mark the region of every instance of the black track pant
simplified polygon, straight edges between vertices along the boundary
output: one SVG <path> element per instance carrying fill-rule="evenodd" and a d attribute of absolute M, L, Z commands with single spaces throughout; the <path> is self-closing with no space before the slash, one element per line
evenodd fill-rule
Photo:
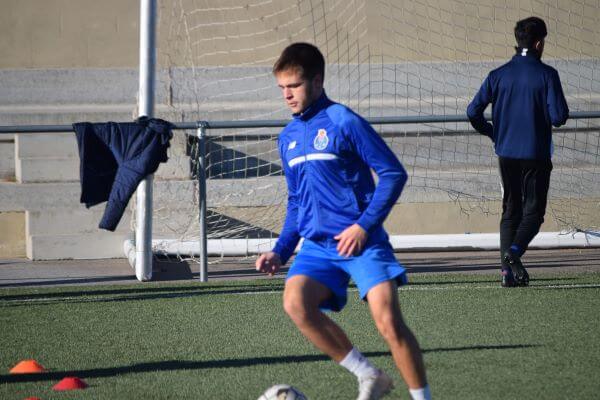
<path fill-rule="evenodd" d="M 499 165 L 503 186 L 502 216 L 500 223 L 500 244 L 501 256 L 514 244 L 521 248 L 524 253 L 530 242 L 538 232 L 544 220 L 552 165 L 551 160 L 524 160 L 499 157 Z"/>

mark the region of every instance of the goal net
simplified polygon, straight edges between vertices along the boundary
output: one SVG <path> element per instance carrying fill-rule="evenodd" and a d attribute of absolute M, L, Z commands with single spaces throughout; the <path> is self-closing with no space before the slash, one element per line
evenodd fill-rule
<path fill-rule="evenodd" d="M 158 83 L 157 114 L 172 121 L 241 121 L 289 119 L 289 115 L 270 71 L 282 48 L 297 40 L 315 43 L 327 59 L 325 89 L 330 98 L 348 105 L 365 117 L 465 115 L 467 105 L 490 70 L 506 62 L 514 53 L 513 28 L 517 20 L 533 15 L 542 17 L 548 25 L 544 61 L 558 69 L 571 112 L 600 111 L 600 0 L 557 1 L 493 0 L 476 1 L 378 0 L 172 0 L 160 2 L 158 40 Z M 450 233 L 497 232 L 500 209 L 501 188 L 496 158 L 490 140 L 474 132 L 467 122 L 374 125 L 403 163 L 409 174 L 407 186 L 385 225 L 391 235 Z M 278 128 L 246 128 L 207 130 L 207 221 L 210 254 L 225 254 L 230 247 L 242 255 L 270 249 L 281 228 L 286 206 L 286 187 L 276 147 Z M 599 230 L 600 226 L 600 119 L 571 119 L 564 128 L 554 132 L 554 163 L 545 230 L 567 232 Z M 199 241 L 196 131 L 178 132 L 171 150 L 171 160 L 157 174 L 154 184 L 154 213 L 153 232 L 155 252 L 194 258 L 194 251 L 185 245 Z"/>

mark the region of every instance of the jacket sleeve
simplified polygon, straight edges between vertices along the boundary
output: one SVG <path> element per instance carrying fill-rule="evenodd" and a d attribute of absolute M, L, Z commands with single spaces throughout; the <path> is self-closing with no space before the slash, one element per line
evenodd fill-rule
<path fill-rule="evenodd" d="M 569 115 L 569 110 L 562 88 L 559 76 L 557 71 L 553 70 L 548 83 L 548 94 L 547 99 L 548 111 L 550 116 L 551 122 L 554 127 L 558 127 L 565 124 Z"/>
<path fill-rule="evenodd" d="M 492 124 L 485 120 L 484 113 L 485 110 L 492 100 L 492 92 L 489 75 L 487 76 L 478 92 L 468 106 L 467 111 L 467 115 L 472 126 L 476 130 L 480 133 L 493 139 L 493 128 Z"/>
<path fill-rule="evenodd" d="M 298 218 L 297 186 L 293 175 L 283 156 L 283 153 L 280 147 L 280 154 L 283 166 L 285 177 L 287 184 L 287 190 L 288 194 L 287 199 L 287 208 L 285 221 L 280 235 L 273 249 L 273 252 L 277 253 L 280 257 L 282 265 L 286 263 L 292 255 L 300 239 L 297 222 Z"/>
<path fill-rule="evenodd" d="M 167 151 L 172 134 L 171 130 L 172 126 L 169 122 L 156 119 L 149 119 L 131 123 L 109 123 L 111 128 L 110 137 L 111 148 L 121 161 L 109 197 L 107 206 L 98 227 L 114 232 L 123 215 L 130 199 L 140 182 L 147 176 L 154 173 L 158 168 L 160 163 L 168 160 Z"/>
<path fill-rule="evenodd" d="M 352 114 L 342 122 L 342 131 L 345 132 L 354 149 L 359 156 L 378 176 L 378 183 L 370 203 L 356 222 L 369 233 L 382 224 L 399 197 L 407 180 L 407 173 L 398 159 L 380 136 L 366 120 L 356 114 Z"/>

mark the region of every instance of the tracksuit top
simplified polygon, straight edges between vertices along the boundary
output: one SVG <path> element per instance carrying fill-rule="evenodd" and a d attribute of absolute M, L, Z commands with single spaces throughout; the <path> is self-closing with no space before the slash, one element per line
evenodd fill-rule
<path fill-rule="evenodd" d="M 477 131 L 491 138 L 495 146 L 495 151 L 498 156 L 517 159 L 545 160 L 551 158 L 552 150 L 552 125 L 556 127 L 563 125 L 567 120 L 569 111 L 563 92 L 558 73 L 554 68 L 543 63 L 537 54 L 526 49 L 518 48 L 517 53 L 509 62 L 490 72 L 476 95 L 468 107 L 467 114 L 472 125 Z M 492 117 L 493 125 L 486 121 L 483 115 L 485 108 L 492 103 Z"/>
<path fill-rule="evenodd" d="M 332 101 L 324 93 L 302 113 L 293 115 L 293 119 L 279 135 L 278 145 L 288 189 L 287 214 L 281 234 L 273 250 L 284 264 L 290 258 L 301 237 L 314 241 L 333 241 L 333 237 L 356 222 L 369 233 L 369 243 L 389 240 L 383 226 L 383 222 L 398 198 L 407 179 L 407 173 L 397 158 L 383 140 L 365 120 L 348 108 Z M 378 175 L 378 183 L 376 187 L 371 169 Z"/>
<path fill-rule="evenodd" d="M 77 140 L 80 158 L 81 203 L 85 203 L 87 208 L 103 202 L 108 201 L 104 214 L 99 224 L 99 228 L 114 232 L 127 206 L 128 202 L 141 180 L 157 170 L 160 163 L 168 161 L 167 150 L 170 145 L 173 125 L 169 122 L 155 118 L 139 117 L 136 122 L 120 123 L 113 122 L 101 123 L 82 122 L 73 124 Z"/>

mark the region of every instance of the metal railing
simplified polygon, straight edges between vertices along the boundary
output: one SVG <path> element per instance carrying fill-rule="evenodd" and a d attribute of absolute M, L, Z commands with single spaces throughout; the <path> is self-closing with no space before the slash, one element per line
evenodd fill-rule
<path fill-rule="evenodd" d="M 289 120 L 244 120 L 240 121 L 203 121 L 174 123 L 175 129 L 180 130 L 195 130 L 201 125 L 208 129 L 226 129 L 249 128 L 273 128 L 282 127 L 289 123 Z M 466 115 L 421 115 L 417 116 L 375 117 L 366 119 L 370 124 L 375 125 L 410 124 L 437 123 L 464 122 L 469 121 Z M 16 126 L 0 126 L 0 134 L 52 133 L 69 132 L 73 131 L 72 125 L 18 125 Z M 569 113 L 569 119 L 593 119 L 600 118 L 600 111 L 579 111 Z"/>
<path fill-rule="evenodd" d="M 206 153 L 207 130 L 212 130 L 250 128 L 281 128 L 288 124 L 290 120 L 246 120 L 244 121 L 203 121 L 174 123 L 174 129 L 181 130 L 195 130 L 199 145 L 198 158 L 199 172 L 197 177 L 199 185 L 199 229 L 200 241 L 199 245 L 200 267 L 200 281 L 206 282 L 208 278 L 207 238 L 206 219 L 207 206 L 206 201 Z M 407 116 L 366 118 L 368 122 L 373 125 L 412 124 L 439 123 L 468 122 L 467 115 L 427 115 L 425 116 Z M 0 126 L 0 134 L 26 134 L 71 132 L 73 129 L 72 125 L 22 125 L 20 126 Z M 595 119 L 600 118 L 600 111 L 580 111 L 570 113 L 569 119 Z M 446 134 L 464 134 L 465 131 L 454 132 L 450 131 Z M 245 132 L 244 136 L 254 136 Z M 143 246 L 151 246 L 151 243 L 147 243 Z"/>

